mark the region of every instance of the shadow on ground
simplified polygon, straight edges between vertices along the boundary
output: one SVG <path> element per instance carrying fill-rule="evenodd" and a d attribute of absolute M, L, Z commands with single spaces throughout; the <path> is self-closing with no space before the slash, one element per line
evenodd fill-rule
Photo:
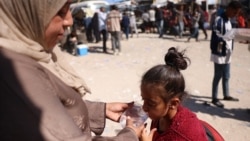
<path fill-rule="evenodd" d="M 103 51 L 103 47 L 99 46 L 89 46 L 88 51 L 88 52 L 95 53 L 100 53 L 109 55 L 113 55 L 112 50 L 111 50 L 107 48 L 107 52 L 105 54 Z"/>
<path fill-rule="evenodd" d="M 211 102 L 211 97 L 199 96 L 194 95 L 190 95 L 189 98 L 186 99 L 183 104 L 187 107 L 191 109 L 193 112 L 198 113 L 196 112 L 206 113 L 211 115 L 215 115 L 226 118 L 230 118 L 243 121 L 250 122 L 250 110 L 248 109 L 234 108 L 232 109 L 215 107 Z"/>

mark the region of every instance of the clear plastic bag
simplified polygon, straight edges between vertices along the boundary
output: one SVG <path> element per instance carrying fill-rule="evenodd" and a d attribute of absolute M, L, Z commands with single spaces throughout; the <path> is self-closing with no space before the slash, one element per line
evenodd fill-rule
<path fill-rule="evenodd" d="M 138 103 L 134 103 L 133 107 L 129 108 L 121 115 L 120 120 L 121 121 L 119 121 L 122 127 L 125 127 L 126 125 L 126 117 L 129 116 L 130 116 L 133 121 L 134 126 L 137 127 L 142 125 L 147 120 L 148 116 L 143 110 L 142 107 L 142 105 Z"/>

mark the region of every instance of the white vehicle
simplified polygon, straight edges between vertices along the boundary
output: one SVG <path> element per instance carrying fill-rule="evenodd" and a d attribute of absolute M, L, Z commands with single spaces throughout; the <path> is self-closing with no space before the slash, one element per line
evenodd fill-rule
<path fill-rule="evenodd" d="M 93 12 L 99 11 L 100 7 L 105 7 L 108 12 L 109 8 L 109 3 L 107 1 L 103 0 L 91 0 L 89 1 L 84 1 L 80 2 L 72 3 L 70 6 L 71 11 L 74 11 L 76 9 L 89 9 L 93 10 Z"/>

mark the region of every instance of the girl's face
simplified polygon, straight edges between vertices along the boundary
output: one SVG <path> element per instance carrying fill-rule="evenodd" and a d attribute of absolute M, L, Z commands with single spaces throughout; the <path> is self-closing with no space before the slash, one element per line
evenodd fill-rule
<path fill-rule="evenodd" d="M 141 94 L 143 102 L 143 109 L 148 115 L 152 120 L 156 120 L 166 116 L 166 115 L 168 112 L 169 108 L 169 104 L 164 102 L 162 98 L 159 95 L 159 90 L 154 90 L 154 87 L 152 90 L 152 86 L 142 86 L 141 89 Z"/>
<path fill-rule="evenodd" d="M 64 34 L 65 28 L 72 25 L 73 23 L 73 22 L 70 10 L 69 9 L 70 3 L 66 3 L 58 12 L 52 19 L 49 24 L 45 31 L 45 41 L 46 45 L 50 51 L 51 50 L 52 50 L 55 45 L 56 45 L 58 41 L 62 39 Z"/>

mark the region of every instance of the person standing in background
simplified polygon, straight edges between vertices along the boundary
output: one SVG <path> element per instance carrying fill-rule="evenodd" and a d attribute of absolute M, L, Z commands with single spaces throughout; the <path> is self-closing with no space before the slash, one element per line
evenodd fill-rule
<path fill-rule="evenodd" d="M 155 9 L 156 13 L 155 11 L 155 16 L 156 22 L 155 22 L 157 27 L 158 35 L 159 33 L 159 37 L 160 39 L 163 35 L 163 26 L 164 22 L 163 17 L 163 10 L 158 6 L 156 6 Z"/>
<path fill-rule="evenodd" d="M 243 11 L 241 10 L 239 13 L 239 15 L 237 17 L 238 28 L 245 28 L 246 26 L 245 16 Z"/>
<path fill-rule="evenodd" d="M 184 25 L 187 23 L 186 20 L 185 16 L 184 15 L 184 5 L 180 5 L 178 10 L 174 8 L 174 10 L 177 14 L 178 20 L 178 30 L 179 38 L 182 38 L 183 36 L 184 29 Z"/>
<path fill-rule="evenodd" d="M 210 61 L 214 62 L 214 73 L 212 85 L 212 102 L 215 106 L 222 107 L 223 109 L 224 106 L 220 101 L 218 98 L 218 85 L 221 78 L 222 78 L 222 84 L 223 96 L 224 96 L 223 100 L 234 101 L 239 101 L 239 99 L 230 96 L 229 91 L 230 66 L 233 49 L 233 40 L 225 40 L 219 36 L 224 34 L 232 29 L 232 25 L 230 21 L 230 18 L 236 17 L 241 8 L 241 4 L 237 1 L 233 1 L 228 4 L 228 5 L 225 12 L 224 12 L 220 15 L 217 16 L 214 23 L 213 22 L 211 39 L 210 43 L 211 55 Z"/>
<path fill-rule="evenodd" d="M 198 24 L 201 15 L 200 14 L 197 10 L 198 9 L 195 9 L 192 16 L 191 17 L 191 34 L 188 39 L 187 42 L 189 42 L 191 38 L 195 38 L 197 43 L 199 40 L 198 41 L 199 31 L 199 22 Z"/>
<path fill-rule="evenodd" d="M 98 14 L 99 28 L 99 32 L 101 33 L 103 42 L 103 52 L 106 53 L 107 53 L 107 49 L 106 44 L 108 33 L 107 34 L 106 23 L 107 15 L 106 10 L 103 6 L 102 8 L 101 6 L 100 11 Z"/>
<path fill-rule="evenodd" d="M 109 31 L 111 35 L 111 39 L 113 54 L 116 55 L 121 55 L 121 49 L 120 38 L 121 26 L 120 22 L 122 18 L 121 19 L 121 15 L 116 5 L 112 5 L 111 7 L 111 11 L 110 12 L 107 16 L 107 21 L 106 21 L 108 33 Z"/>
<path fill-rule="evenodd" d="M 130 31 L 131 37 L 130 35 L 131 39 L 133 37 L 133 33 L 135 32 L 138 38 L 138 32 L 136 22 L 135 12 L 134 14 L 133 10 L 130 14 Z"/>
<path fill-rule="evenodd" d="M 124 12 L 122 17 L 121 26 L 122 24 L 122 29 L 126 36 L 127 41 L 129 37 L 130 26 L 130 22 L 129 13 L 128 12 Z"/>
<path fill-rule="evenodd" d="M 200 15 L 200 18 L 198 22 L 199 26 L 199 30 L 200 28 L 203 32 L 205 36 L 205 40 L 206 40 L 208 35 L 207 36 L 207 32 L 205 26 L 206 21 L 207 23 L 208 18 L 205 11 L 201 8 L 201 6 L 197 4 L 196 8 Z"/>
<path fill-rule="evenodd" d="M 143 21 L 142 26 L 142 32 L 149 33 L 150 32 L 149 21 L 149 15 L 148 10 L 144 10 L 142 14 L 142 17 L 141 17 Z"/>
<path fill-rule="evenodd" d="M 156 12 L 154 8 L 153 7 L 152 5 L 149 11 L 148 10 L 149 18 L 149 27 L 150 33 L 154 33 L 155 29 L 155 12 Z"/>
<path fill-rule="evenodd" d="M 93 42 L 94 38 L 93 40 L 93 36 L 92 33 L 93 35 L 93 30 L 91 25 L 92 19 L 93 14 L 91 17 L 89 14 L 90 13 L 85 11 L 86 15 L 84 19 L 84 22 L 86 30 L 86 37 L 88 42 Z"/>
<path fill-rule="evenodd" d="M 98 12 L 95 12 L 91 21 L 91 27 L 92 27 L 95 39 L 95 43 L 99 43 L 101 39 L 100 34 L 99 27 L 99 23 Z"/>

